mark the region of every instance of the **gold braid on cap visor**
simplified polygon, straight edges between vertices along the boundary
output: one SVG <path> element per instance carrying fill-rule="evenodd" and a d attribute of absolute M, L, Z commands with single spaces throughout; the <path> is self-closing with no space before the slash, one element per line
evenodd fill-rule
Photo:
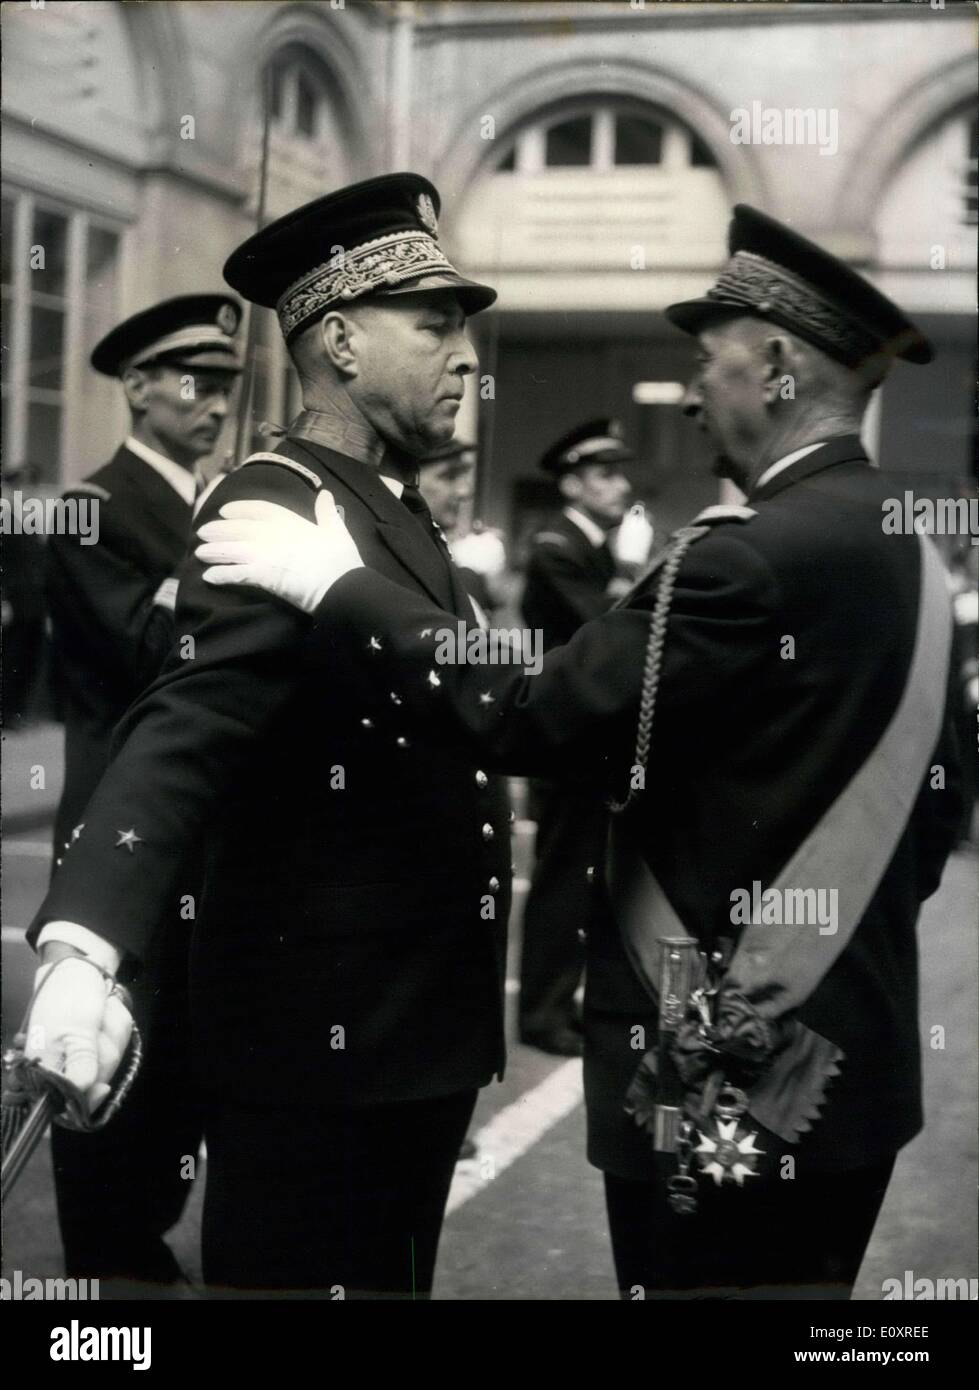
<path fill-rule="evenodd" d="M 741 305 L 763 315 L 775 313 L 798 325 L 800 334 L 815 337 L 832 356 L 851 362 L 861 361 L 881 350 L 880 339 L 863 330 L 852 320 L 843 319 L 840 312 L 814 292 L 807 283 L 775 263 L 753 253 L 742 251 L 736 253 L 721 272 L 706 297 L 722 304 Z"/>
<path fill-rule="evenodd" d="M 406 231 L 390 234 L 350 249 L 339 249 L 332 259 L 308 272 L 287 289 L 276 305 L 283 336 L 287 338 L 308 319 L 325 307 L 337 301 L 348 301 L 383 288 L 391 288 L 413 278 L 439 271 L 457 273 L 435 240 L 421 231 Z"/>

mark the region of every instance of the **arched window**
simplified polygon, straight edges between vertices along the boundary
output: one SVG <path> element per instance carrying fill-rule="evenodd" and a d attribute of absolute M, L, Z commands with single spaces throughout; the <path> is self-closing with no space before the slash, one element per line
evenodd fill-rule
<path fill-rule="evenodd" d="M 494 166 L 497 173 L 537 173 L 547 170 L 586 169 L 597 174 L 618 169 L 668 168 L 717 168 L 716 161 L 704 141 L 685 125 L 665 113 L 655 114 L 628 104 L 595 103 L 583 108 L 565 109 L 526 126 L 507 142 Z"/>
<path fill-rule="evenodd" d="M 329 75 L 316 58 L 301 47 L 290 45 L 277 52 L 269 65 L 268 73 L 270 113 L 273 124 L 278 134 L 304 141 L 316 142 L 328 134 L 331 97 Z"/>

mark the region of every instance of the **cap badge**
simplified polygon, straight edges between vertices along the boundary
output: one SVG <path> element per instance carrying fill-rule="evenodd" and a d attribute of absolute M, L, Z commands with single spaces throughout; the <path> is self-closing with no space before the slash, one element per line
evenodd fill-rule
<path fill-rule="evenodd" d="M 433 237 L 438 237 L 438 223 L 434 205 L 430 196 L 424 192 L 417 196 L 416 211 L 420 222 Z"/>
<path fill-rule="evenodd" d="M 238 317 L 234 308 L 229 304 L 222 304 L 217 312 L 216 319 L 217 326 L 224 332 L 230 336 L 235 333 L 238 325 Z"/>

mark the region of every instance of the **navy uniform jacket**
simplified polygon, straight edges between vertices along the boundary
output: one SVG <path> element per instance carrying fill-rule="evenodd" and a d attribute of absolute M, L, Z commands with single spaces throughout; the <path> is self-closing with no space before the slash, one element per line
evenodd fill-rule
<path fill-rule="evenodd" d="M 161 583 L 176 572 L 187 548 L 192 510 L 169 483 L 145 461 L 121 445 L 110 462 L 64 493 L 98 507 L 98 543 L 83 545 L 78 535 L 51 535 L 47 546 L 46 593 L 52 627 L 56 680 L 65 722 L 65 784 L 56 819 L 55 842 L 58 855 L 108 764 L 112 732 L 126 709 L 157 673 L 172 640 L 172 612 L 153 601 Z"/>
<path fill-rule="evenodd" d="M 613 600 L 607 593 L 608 585 L 615 572 L 615 564 L 607 545 L 594 547 L 579 527 L 565 515 L 557 514 L 533 539 L 521 608 L 527 627 L 542 630 L 545 649 L 567 642 L 582 624 L 607 610 Z"/>
<path fill-rule="evenodd" d="M 503 783 L 486 775 L 467 751 L 444 749 L 411 733 L 394 700 L 385 699 L 385 720 L 368 714 L 373 652 L 315 645 L 308 619 L 257 590 L 212 588 L 192 554 L 181 571 L 174 647 L 160 675 L 120 725 L 117 755 L 85 813 L 85 830 L 72 846 L 30 931 L 53 918 L 78 921 L 137 957 L 145 956 L 153 931 L 192 932 L 191 1003 L 200 1081 L 223 1096 L 260 1106 L 388 1102 L 442 1096 L 484 1084 L 503 1067 L 502 1007 L 510 873 L 508 817 Z M 369 467 L 320 446 L 287 439 L 277 447 L 332 490 L 366 559 L 409 596 L 468 620 L 473 609 L 442 548 Z M 287 466 L 257 462 L 223 479 L 198 515 L 202 524 L 235 498 L 264 498 L 313 518 L 315 494 L 308 482 Z M 191 923 L 183 897 L 196 891 L 192 849 L 199 839 L 208 845 L 206 883 Z M 118 833 L 132 829 L 139 838 L 130 851 Z"/>
<path fill-rule="evenodd" d="M 857 438 L 839 437 L 780 473 L 748 500 L 758 513 L 749 522 L 722 524 L 694 543 L 681 563 L 669 621 L 645 792 L 631 812 L 644 855 L 684 924 L 709 947 L 720 934 L 731 934 L 731 892 L 769 884 L 873 749 L 901 696 L 913 648 L 920 568 L 917 537 L 883 535 L 881 501 L 894 484 L 869 466 Z M 385 641 L 380 682 L 397 687 L 410 710 L 510 770 L 559 776 L 573 766 L 621 795 L 631 763 L 655 580 L 639 585 L 627 604 L 585 625 L 567 645 L 549 654 L 537 676 L 503 668 L 445 667 L 435 714 L 420 693 L 429 639 L 419 636 L 440 621 L 428 603 L 398 593 L 378 575 L 355 571 L 336 582 L 316 615 L 326 645 L 343 632 L 355 649 L 367 628 Z M 843 1049 L 847 1058 L 830 1086 L 822 1118 L 794 1152 L 808 1170 L 856 1169 L 893 1153 L 921 1128 L 916 922 L 919 904 L 937 888 L 959 813 L 954 742 L 949 718 L 931 761 L 945 768 L 945 790 L 933 789 L 927 776 L 896 852 L 850 943 L 799 1012 L 800 1019 Z M 630 1048 L 633 1025 L 643 1024 L 651 1046 L 657 1021 L 649 999 L 628 962 L 609 910 L 587 943 L 585 1076 L 591 1162 L 623 1177 L 651 1176 L 649 1141 L 620 1108 L 640 1054 Z M 795 638 L 795 659 L 783 659 L 785 636 Z"/>

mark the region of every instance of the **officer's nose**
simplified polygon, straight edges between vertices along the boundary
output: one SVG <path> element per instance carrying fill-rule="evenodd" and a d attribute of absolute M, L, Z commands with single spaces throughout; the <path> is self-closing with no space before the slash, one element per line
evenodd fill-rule
<path fill-rule="evenodd" d="M 461 329 L 457 336 L 457 340 L 453 348 L 453 361 L 452 370 L 456 373 L 464 376 L 474 373 L 478 364 L 478 357 L 465 329 Z"/>

